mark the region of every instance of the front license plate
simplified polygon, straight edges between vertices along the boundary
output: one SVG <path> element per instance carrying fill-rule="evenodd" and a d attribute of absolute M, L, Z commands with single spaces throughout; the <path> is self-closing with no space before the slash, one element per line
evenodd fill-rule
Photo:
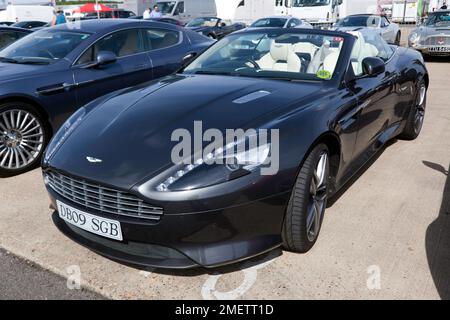
<path fill-rule="evenodd" d="M 84 212 L 65 204 L 58 200 L 57 201 L 58 213 L 60 218 L 69 223 L 82 229 L 95 234 L 108 238 L 121 241 L 123 240 L 120 222 L 100 217 Z"/>
<path fill-rule="evenodd" d="M 431 52 L 450 52 L 450 46 L 441 46 L 437 47 L 430 47 L 429 50 Z"/>

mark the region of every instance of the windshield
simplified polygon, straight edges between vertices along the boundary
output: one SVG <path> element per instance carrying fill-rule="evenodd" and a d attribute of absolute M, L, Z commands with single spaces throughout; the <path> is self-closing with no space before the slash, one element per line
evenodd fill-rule
<path fill-rule="evenodd" d="M 434 26 L 439 27 L 446 26 L 450 26 L 450 12 L 443 12 L 439 13 L 436 13 L 430 14 L 429 18 L 427 20 L 426 25 L 429 26 Z"/>
<path fill-rule="evenodd" d="M 268 27 L 281 28 L 285 26 L 287 19 L 279 18 L 266 18 L 258 20 L 257 21 L 253 23 L 250 27 Z"/>
<path fill-rule="evenodd" d="M 40 63 L 47 64 L 62 59 L 74 49 L 83 41 L 89 37 L 89 34 L 80 32 L 44 29 L 28 35 L 0 51 L 0 60 L 18 63 Z"/>
<path fill-rule="evenodd" d="M 157 2 L 157 6 L 158 6 L 160 12 L 164 15 L 170 15 L 173 11 L 174 8 L 176 4 L 176 1 L 170 1 L 168 2 Z"/>
<path fill-rule="evenodd" d="M 377 16 L 350 16 L 345 18 L 338 21 L 335 26 L 338 27 L 378 27 L 380 20 L 381 19 Z"/>
<path fill-rule="evenodd" d="M 186 27 L 215 27 L 217 24 L 219 19 L 217 18 L 198 18 L 193 20 L 186 25 Z"/>
<path fill-rule="evenodd" d="M 328 5 L 330 4 L 330 0 L 293 0 L 293 2 L 292 6 L 295 7 L 308 7 L 323 6 Z"/>
<path fill-rule="evenodd" d="M 332 78 L 345 38 L 328 36 L 312 33 L 286 33 L 278 31 L 274 31 L 270 33 L 256 33 L 236 34 L 226 37 L 214 45 L 198 58 L 185 68 L 184 73 L 193 74 L 211 74 L 235 76 L 243 76 L 284 80 L 328 80 Z"/>

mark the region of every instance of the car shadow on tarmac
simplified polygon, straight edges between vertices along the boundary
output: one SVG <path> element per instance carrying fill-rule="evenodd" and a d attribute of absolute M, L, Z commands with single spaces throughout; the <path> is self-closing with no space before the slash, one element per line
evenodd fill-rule
<path fill-rule="evenodd" d="M 430 224 L 426 231 L 425 242 L 427 257 L 430 270 L 434 283 L 441 299 L 450 300 L 450 179 L 449 175 L 450 167 L 447 169 L 441 165 L 431 162 L 423 161 L 424 165 L 447 176 L 441 205 L 437 219 Z"/>

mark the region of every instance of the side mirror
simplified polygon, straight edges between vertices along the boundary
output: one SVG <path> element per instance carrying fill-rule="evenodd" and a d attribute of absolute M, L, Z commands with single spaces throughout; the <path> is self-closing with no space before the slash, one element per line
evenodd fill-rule
<path fill-rule="evenodd" d="M 192 53 L 189 53 L 182 58 L 182 66 L 184 67 L 188 65 L 197 55 L 195 52 L 190 52 Z"/>
<path fill-rule="evenodd" d="M 381 58 L 375 57 L 368 57 L 363 60 L 362 65 L 364 74 L 368 76 L 375 76 L 385 72 L 385 63 Z"/>
<path fill-rule="evenodd" d="M 113 63 L 117 61 L 117 57 L 113 52 L 107 51 L 100 51 L 97 56 L 96 63 L 97 66 L 102 66 Z"/>
<path fill-rule="evenodd" d="M 226 23 L 222 22 L 221 24 L 220 22 L 220 27 L 226 27 Z"/>

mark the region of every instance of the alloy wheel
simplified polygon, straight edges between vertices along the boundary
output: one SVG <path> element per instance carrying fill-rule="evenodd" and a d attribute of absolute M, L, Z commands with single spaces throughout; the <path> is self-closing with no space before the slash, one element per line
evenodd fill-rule
<path fill-rule="evenodd" d="M 312 177 L 310 185 L 310 198 L 307 211 L 307 235 L 310 242 L 314 241 L 318 235 L 321 223 L 325 209 L 327 196 L 327 180 L 328 154 L 323 152 L 320 156 Z"/>
<path fill-rule="evenodd" d="M 0 113 L 0 169 L 15 170 L 22 169 L 35 161 L 40 156 L 44 143 L 44 130 L 42 125 L 38 118 L 31 113 L 22 109 L 14 109 L 4 111 Z"/>
<path fill-rule="evenodd" d="M 414 119 L 414 129 L 416 133 L 420 132 L 421 128 L 422 128 L 425 114 L 425 109 L 426 89 L 426 85 L 422 84 L 419 89 L 419 93 L 418 95 L 417 102 Z"/>

